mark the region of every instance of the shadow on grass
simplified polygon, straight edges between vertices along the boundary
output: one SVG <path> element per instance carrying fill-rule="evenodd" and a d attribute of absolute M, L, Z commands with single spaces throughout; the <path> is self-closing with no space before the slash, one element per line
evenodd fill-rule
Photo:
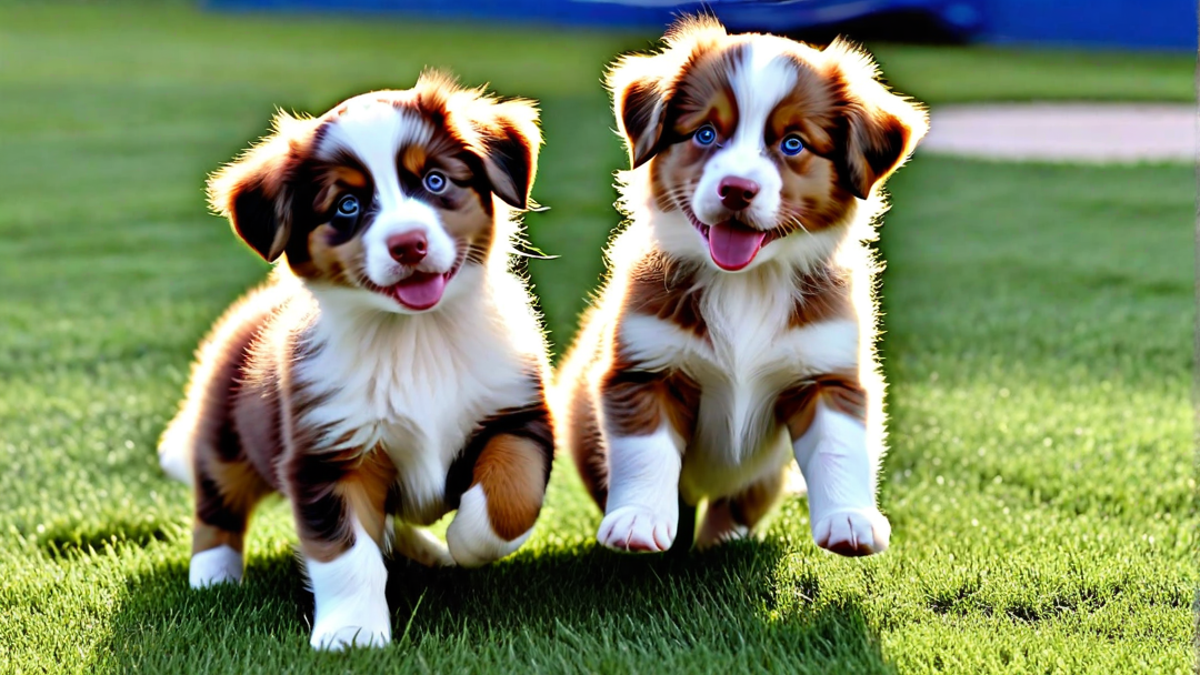
<path fill-rule="evenodd" d="M 882 658 L 878 638 L 867 627 L 861 607 L 849 600 L 824 598 L 816 575 L 788 568 L 793 564 L 782 547 L 768 542 L 739 543 L 714 552 L 681 557 L 617 555 L 587 544 L 533 552 L 482 570 L 431 570 L 403 561 L 389 562 L 388 600 L 393 613 L 394 643 L 385 650 L 359 650 L 346 654 L 312 653 L 307 644 L 312 605 L 297 562 L 285 554 L 251 560 L 244 585 L 194 593 L 186 589 L 186 569 L 180 564 L 163 565 L 130 583 L 98 660 L 113 672 L 348 672 L 386 667 L 389 672 L 872 672 L 895 672 Z"/>

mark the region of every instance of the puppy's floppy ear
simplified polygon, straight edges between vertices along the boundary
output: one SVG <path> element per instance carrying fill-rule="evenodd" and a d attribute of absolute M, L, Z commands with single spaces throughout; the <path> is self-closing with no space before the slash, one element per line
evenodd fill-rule
<path fill-rule="evenodd" d="M 908 158 L 928 129 L 927 113 L 920 105 L 905 97 L 892 92 L 879 82 L 877 68 L 868 55 L 839 38 L 826 49 L 825 54 L 830 57 L 831 77 L 841 81 L 844 97 L 844 134 L 843 147 L 833 158 L 846 187 L 858 198 L 864 199 Z"/>
<path fill-rule="evenodd" d="M 726 36 L 726 30 L 715 17 L 703 14 L 691 16 L 685 14 L 670 26 L 663 38 L 667 48 L 656 54 L 645 55 L 629 54 L 621 57 L 610 66 L 604 80 L 613 97 L 613 109 L 619 131 L 625 139 L 631 162 L 631 168 L 637 169 L 665 147 L 663 139 L 668 107 L 681 77 L 699 49 L 712 46 Z"/>
<path fill-rule="evenodd" d="M 485 171 L 493 191 L 502 201 L 515 208 L 525 210 L 529 205 L 530 192 L 536 175 L 538 156 L 542 138 L 538 123 L 538 111 L 534 103 L 520 98 L 499 102 L 491 102 L 472 115 L 472 123 L 477 133 Z"/>
<path fill-rule="evenodd" d="M 667 95 L 665 78 L 659 73 L 662 56 L 627 55 L 618 60 L 610 69 L 606 77 L 606 84 L 613 96 L 613 109 L 619 130 L 626 142 L 632 168 L 636 169 L 654 156 L 661 149 L 659 145 L 662 135 Z"/>
<path fill-rule="evenodd" d="M 284 250 L 291 232 L 293 213 L 293 181 L 302 156 L 311 141 L 318 120 L 294 118 L 281 111 L 274 120 L 274 132 L 212 175 L 207 186 L 209 202 L 214 211 L 227 218 L 240 238 L 268 262 L 276 260 Z"/>

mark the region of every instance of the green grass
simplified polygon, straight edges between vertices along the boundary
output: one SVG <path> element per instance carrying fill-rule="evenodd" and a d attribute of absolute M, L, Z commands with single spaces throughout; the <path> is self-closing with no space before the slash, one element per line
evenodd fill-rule
<path fill-rule="evenodd" d="M 623 162 L 597 78 L 614 51 L 646 44 L 646 37 L 517 30 L 502 33 L 394 22 L 199 15 L 185 8 L 144 6 L 0 7 L 0 367 L 0 672 L 477 672 L 508 671 L 881 672 L 1182 672 L 1190 667 L 1196 518 L 1191 460 L 1192 171 L 1187 167 L 1092 168 L 1003 165 L 920 157 L 898 175 L 881 246 L 889 261 L 885 289 L 892 439 L 881 500 L 895 527 L 892 551 L 875 558 L 851 561 L 822 553 L 811 543 L 803 498 L 789 500 L 760 541 L 682 560 L 623 557 L 596 549 L 591 538 L 599 519 L 568 464 L 558 465 L 538 533 L 513 559 L 480 571 L 436 571 L 393 565 L 390 588 L 397 640 L 386 651 L 315 655 L 306 645 L 309 602 L 291 551 L 295 538 L 285 505 L 275 500 L 255 517 L 245 585 L 202 594 L 186 590 L 190 495 L 158 472 L 152 448 L 180 395 L 192 347 L 223 307 L 267 272 L 202 205 L 202 177 L 262 132 L 274 105 L 316 112 L 361 88 L 409 84 L 423 63 L 451 66 L 471 82 L 490 80 L 500 92 L 541 98 L 548 141 L 535 195 L 553 210 L 528 216 L 533 242 L 563 258 L 531 265 L 555 341 L 563 345 L 600 270 L 600 248 L 614 222 L 610 172 Z M 1190 99 L 1192 63 L 1187 58 L 1103 56 L 886 46 L 879 49 L 892 80 L 930 102 L 1042 97 Z"/>
<path fill-rule="evenodd" d="M 1156 101 L 1192 102 L 1196 100 L 1194 79 L 1195 58 L 1170 53 L 1037 50 L 996 47 L 916 47 L 884 44 L 871 47 L 890 82 L 901 91 L 919 93 L 921 98 L 931 103 L 965 103 L 997 101 L 1083 100 Z"/>

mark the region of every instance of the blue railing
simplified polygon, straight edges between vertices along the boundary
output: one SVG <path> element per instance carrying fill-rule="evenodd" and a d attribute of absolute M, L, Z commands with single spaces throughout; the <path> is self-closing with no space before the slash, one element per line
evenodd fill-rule
<path fill-rule="evenodd" d="M 532 22 L 561 25 L 660 28 L 680 13 L 710 10 L 733 29 L 785 31 L 836 25 L 870 16 L 893 13 L 924 14 L 948 32 L 961 38 L 994 43 L 1033 43 L 1090 46 L 1197 50 L 1197 7 L 1194 0 L 892 0 L 709 0 L 705 3 L 664 0 L 203 0 L 209 8 L 224 10 L 258 10 L 393 13 L 417 17 L 454 20 Z M 903 39 L 902 30 L 889 39 Z"/>

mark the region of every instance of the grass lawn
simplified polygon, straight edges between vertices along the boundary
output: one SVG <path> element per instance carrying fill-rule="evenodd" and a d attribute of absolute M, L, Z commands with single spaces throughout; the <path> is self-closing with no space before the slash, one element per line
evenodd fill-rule
<path fill-rule="evenodd" d="M 853 561 L 822 553 L 810 540 L 804 498 L 789 499 L 763 539 L 682 560 L 625 557 L 597 549 L 592 538 L 599 519 L 568 463 L 558 464 L 538 533 L 514 558 L 482 571 L 431 571 L 394 564 L 389 587 L 397 639 L 382 651 L 317 655 L 306 644 L 311 604 L 293 555 L 294 534 L 286 505 L 275 499 L 255 516 L 245 585 L 199 593 L 186 589 L 191 514 L 188 490 L 162 476 L 154 457 L 155 439 L 179 400 L 192 348 L 224 306 L 268 271 L 202 205 L 202 177 L 263 131 L 274 105 L 316 112 L 365 87 L 408 86 L 424 63 L 453 66 L 466 80 L 541 99 L 548 142 L 534 195 L 553 210 L 528 216 L 533 243 L 562 259 L 531 264 L 555 343 L 567 343 L 583 298 L 600 273 L 600 248 L 614 223 L 610 172 L 623 161 L 598 80 L 602 65 L 616 50 L 644 46 L 649 36 L 479 30 L 395 22 L 206 15 L 172 5 L 40 7 L 0 2 L 0 551 L 0 672 L 721 672 L 1183 672 L 1191 668 L 1197 515 L 1192 465 L 1193 173 L 1189 167 L 1093 168 L 1005 165 L 920 157 L 898 175 L 881 246 L 888 260 L 885 295 L 892 442 L 881 499 L 894 524 L 893 548 L 883 556 Z M 1065 54 L 888 46 L 878 49 L 892 80 L 930 102 L 1055 97 L 1190 100 L 1192 60 L 1184 57 Z"/>

